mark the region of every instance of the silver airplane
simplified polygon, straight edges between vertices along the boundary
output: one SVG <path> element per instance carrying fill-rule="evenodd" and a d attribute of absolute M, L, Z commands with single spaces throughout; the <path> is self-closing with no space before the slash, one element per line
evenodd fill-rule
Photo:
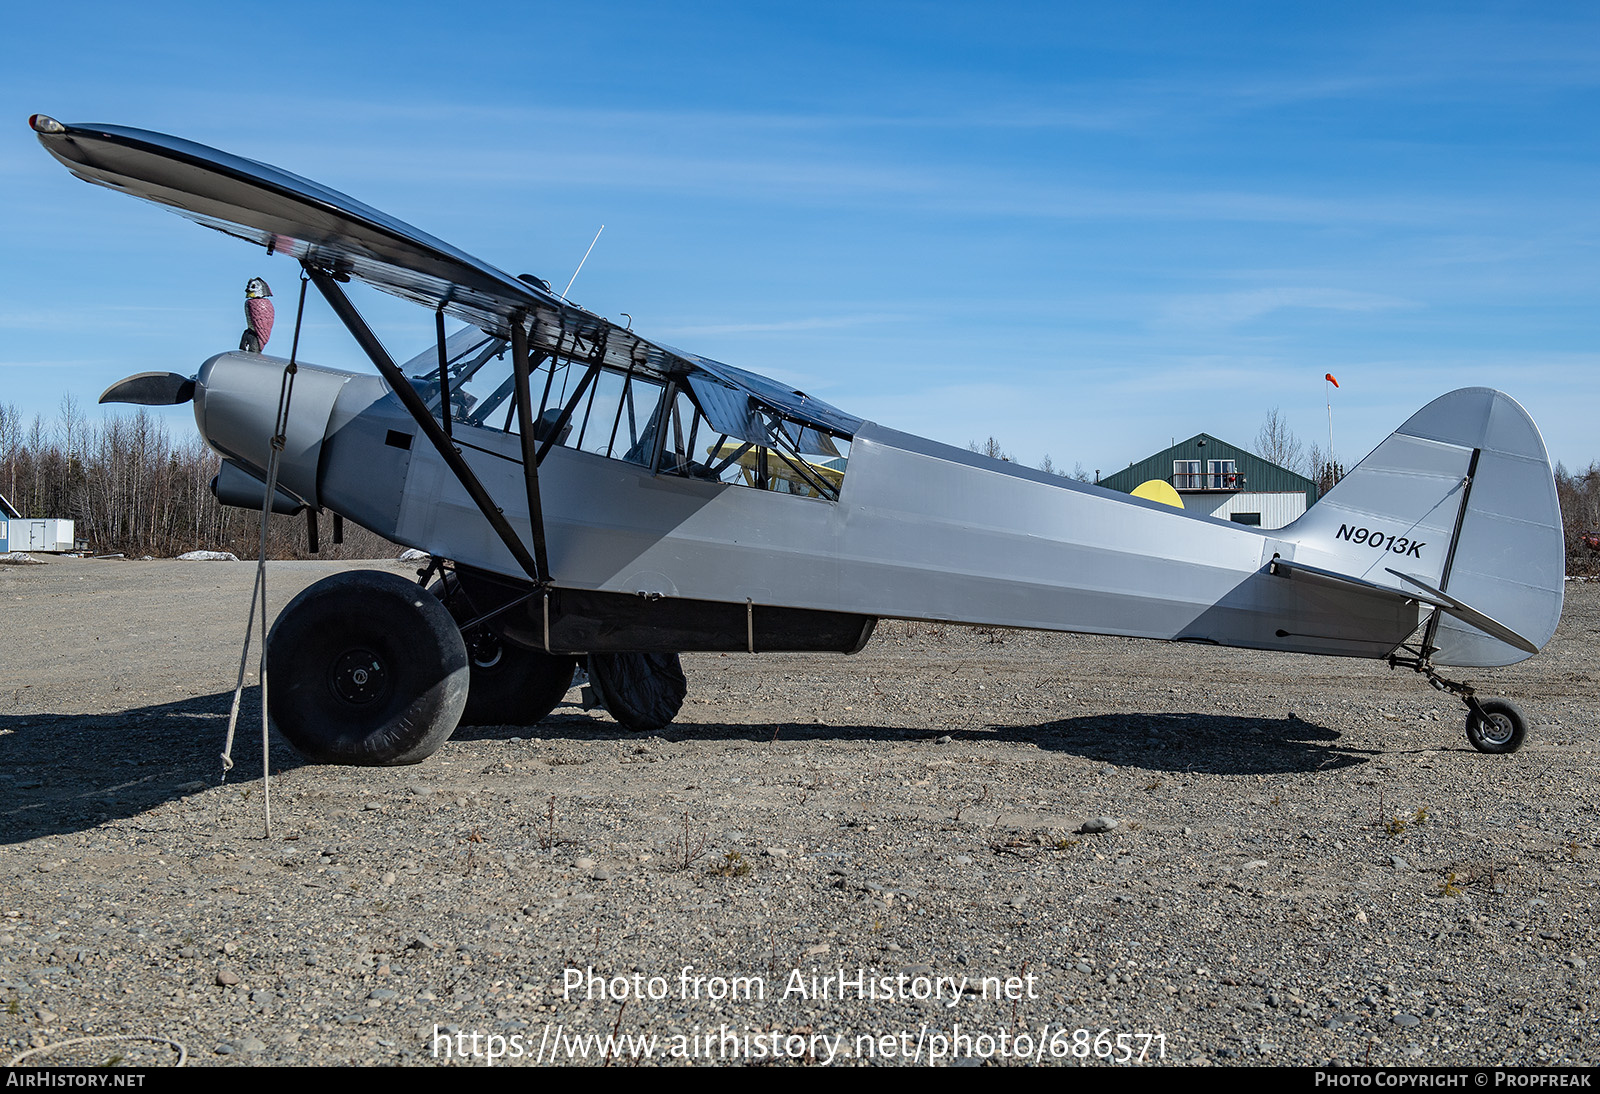
<path fill-rule="evenodd" d="M 101 401 L 193 405 L 199 431 L 224 460 L 213 489 L 224 503 L 289 513 L 331 511 L 336 538 L 346 519 L 432 557 L 417 583 L 387 572 L 351 572 L 317 582 L 284 608 L 267 639 L 271 721 L 312 761 L 381 765 L 420 762 L 459 724 L 535 724 L 560 702 L 582 657 L 600 702 L 626 728 L 650 731 L 671 722 L 686 695 L 681 651 L 860 651 L 880 617 L 1079 632 L 1385 660 L 1463 698 L 1468 740 L 1482 752 L 1511 752 L 1524 742 L 1528 720 L 1514 705 L 1439 675 L 1439 666 L 1507 666 L 1538 652 L 1555 631 L 1563 604 L 1564 539 L 1551 466 L 1537 427 L 1513 398 L 1485 387 L 1451 391 L 1419 410 L 1297 521 L 1281 529 L 1250 528 L 992 459 L 867 422 L 786 385 L 645 338 L 569 302 L 536 276 L 513 277 L 361 202 L 280 169 L 167 135 L 111 125 L 67 125 L 37 114 L 29 121 L 41 144 L 78 178 L 171 207 L 186 218 L 292 257 L 329 303 L 377 369 L 377 375 L 341 371 L 247 351 L 218 353 L 192 376 L 148 372 L 114 384 Z M 393 361 L 341 288 L 352 277 L 433 310 L 437 343 L 404 365 Z M 446 316 L 467 324 L 447 336 Z"/>

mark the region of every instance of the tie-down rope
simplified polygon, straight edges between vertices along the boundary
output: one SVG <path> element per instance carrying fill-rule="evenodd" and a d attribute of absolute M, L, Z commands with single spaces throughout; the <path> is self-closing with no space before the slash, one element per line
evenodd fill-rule
<path fill-rule="evenodd" d="M 281 377 L 280 393 L 268 458 L 266 483 L 261 514 L 257 569 L 226 737 L 222 753 L 223 782 L 234 764 L 231 754 L 238 720 L 257 608 L 260 604 L 261 639 L 258 645 L 261 710 L 265 838 L 271 839 L 268 691 L 266 648 L 268 629 L 266 595 L 266 563 L 269 522 L 287 430 L 294 378 L 297 372 L 296 359 L 302 324 L 308 274 L 302 268 L 299 296 L 290 357 Z"/>

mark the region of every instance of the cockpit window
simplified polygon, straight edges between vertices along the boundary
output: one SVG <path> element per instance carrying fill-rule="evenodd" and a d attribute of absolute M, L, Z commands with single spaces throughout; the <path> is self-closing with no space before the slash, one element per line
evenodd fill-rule
<path fill-rule="evenodd" d="M 663 447 L 660 471 L 804 497 L 837 500 L 843 479 L 850 441 L 779 419 L 767 407 L 751 406 L 748 420 L 755 428 L 742 430 L 746 434 L 753 432 L 764 444 L 724 432 L 713 426 L 688 388 L 677 389 Z"/>
<path fill-rule="evenodd" d="M 848 461 L 849 438 L 791 420 L 722 378 L 694 373 L 679 380 L 638 371 L 595 370 L 583 363 L 545 357 L 530 374 L 536 438 L 573 449 L 648 467 L 656 474 L 678 476 L 810 498 L 837 501 Z M 464 425 L 510 433 L 519 432 L 513 377 L 506 342 L 469 326 L 446 339 L 445 350 L 452 420 Z M 435 414 L 443 398 L 437 347 L 412 358 L 403 369 Z"/>
<path fill-rule="evenodd" d="M 508 343 L 473 327 L 465 327 L 446 339 L 445 347 L 453 420 L 468 424 L 504 428 L 500 423 L 492 420 L 497 410 L 503 415 L 507 408 L 514 406 L 511 368 L 506 352 Z M 442 397 L 438 349 L 432 346 L 406 363 L 402 369 L 431 410 L 437 414 Z"/>

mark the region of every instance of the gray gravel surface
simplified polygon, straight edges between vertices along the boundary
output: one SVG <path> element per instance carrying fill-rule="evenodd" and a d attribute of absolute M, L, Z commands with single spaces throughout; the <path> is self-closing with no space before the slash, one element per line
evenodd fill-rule
<path fill-rule="evenodd" d="M 45 566 L 0 568 L 0 1063 L 171 1062 L 182 1044 L 191 1064 L 605 1062 L 604 1035 L 654 1039 L 654 1056 L 772 1062 L 1093 1063 L 1138 1051 L 1165 1063 L 1594 1064 L 1597 895 L 1595 640 L 1600 631 L 1600 585 L 1571 582 L 1562 629 L 1531 662 L 1470 675 L 1485 693 L 1516 700 L 1537 723 L 1521 752 L 1482 756 L 1469 749 L 1459 701 L 1379 664 L 1121 640 L 885 622 L 866 651 L 854 657 L 686 655 L 691 694 L 681 717 L 666 733 L 630 735 L 601 713 L 564 705 L 540 727 L 463 728 L 433 759 L 385 771 L 304 765 L 280 739 L 272 742 L 272 838 L 264 838 L 259 717 L 251 690 L 236 768 L 220 785 L 219 753 L 252 580 L 253 564 L 53 559 Z M 272 604 L 349 563 L 284 563 L 271 568 Z M 634 1063 L 647 1041 L 611 1050 L 614 1063 Z"/>

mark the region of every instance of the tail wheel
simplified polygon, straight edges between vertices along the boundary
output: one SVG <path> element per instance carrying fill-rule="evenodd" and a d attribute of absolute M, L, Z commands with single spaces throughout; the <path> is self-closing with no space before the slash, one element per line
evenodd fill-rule
<path fill-rule="evenodd" d="M 658 731 L 671 723 L 680 710 L 687 693 L 687 685 L 678 653 L 596 653 L 588 655 L 589 675 L 597 697 L 611 715 L 627 729 L 638 732 Z"/>
<path fill-rule="evenodd" d="M 1528 726 L 1525 714 L 1514 704 L 1501 698 L 1479 702 L 1477 710 L 1469 710 L 1466 722 L 1466 735 L 1474 748 L 1484 753 L 1501 754 L 1514 752 L 1524 744 Z"/>
<path fill-rule="evenodd" d="M 477 726 L 513 725 L 530 727 L 544 720 L 560 703 L 571 686 L 577 662 L 572 656 L 558 656 L 518 646 L 485 624 L 465 637 L 470 663 L 470 688 L 461 724 Z M 449 596 L 445 581 L 434 581 L 429 590 L 445 602 L 456 622 L 468 622 L 474 613 L 463 596 L 455 595 L 455 579 L 450 577 Z"/>
<path fill-rule="evenodd" d="M 420 762 L 444 744 L 458 724 L 466 704 L 469 675 L 467 651 L 457 627 L 444 606 L 402 576 L 379 571 L 357 571 L 333 575 L 309 587 L 287 605 L 272 628 L 267 644 L 270 721 L 299 752 L 314 762 L 370 766 L 404 765 Z"/>

